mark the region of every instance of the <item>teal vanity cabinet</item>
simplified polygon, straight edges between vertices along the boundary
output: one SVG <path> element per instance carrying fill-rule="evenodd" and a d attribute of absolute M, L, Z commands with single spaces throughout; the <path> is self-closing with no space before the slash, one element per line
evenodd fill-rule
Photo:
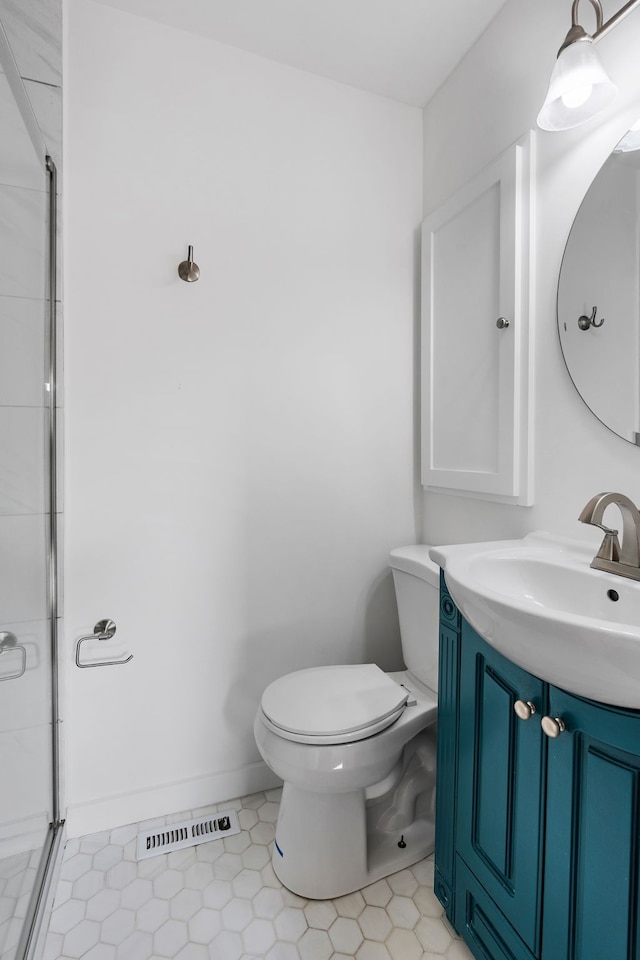
<path fill-rule="evenodd" d="M 461 616 L 443 584 L 441 595 L 441 667 L 439 721 L 435 892 L 445 907 L 446 915 L 479 960 L 640 960 L 640 713 L 601 705 L 563 692 L 515 666 L 486 643 Z M 543 716 L 551 732 L 559 735 L 551 738 L 540 728 Z"/>
<path fill-rule="evenodd" d="M 462 631 L 459 698 L 458 781 L 456 851 L 473 875 L 534 954 L 538 947 L 542 861 L 541 838 L 541 797 L 544 786 L 544 736 L 536 719 L 540 716 L 545 694 L 544 683 L 498 655 L 463 620 Z M 533 704 L 537 712 L 527 721 L 518 718 L 513 708 L 516 701 Z"/>
<path fill-rule="evenodd" d="M 593 703 L 549 687 L 549 716 L 561 719 L 567 729 L 548 744 L 544 890 L 545 894 L 541 952 L 545 960 L 634 960 L 640 957 L 639 927 L 640 857 L 640 713 Z"/>

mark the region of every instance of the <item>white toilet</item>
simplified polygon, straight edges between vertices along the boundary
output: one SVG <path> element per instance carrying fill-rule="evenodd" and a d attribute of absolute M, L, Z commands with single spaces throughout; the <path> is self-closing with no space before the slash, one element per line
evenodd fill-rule
<path fill-rule="evenodd" d="M 407 671 L 386 674 L 374 664 L 330 666 L 301 670 L 276 680 L 265 691 L 253 725 L 256 741 L 264 761 L 284 781 L 272 861 L 275 874 L 288 889 L 305 898 L 331 899 L 362 888 L 427 856 L 434 847 L 434 828 L 439 586 L 439 567 L 429 558 L 427 545 L 395 549 L 390 555 L 398 606 L 403 653 Z"/>

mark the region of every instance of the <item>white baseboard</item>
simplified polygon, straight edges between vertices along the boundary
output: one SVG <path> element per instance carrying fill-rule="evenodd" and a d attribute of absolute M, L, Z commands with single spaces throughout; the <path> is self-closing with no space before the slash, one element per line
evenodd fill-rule
<path fill-rule="evenodd" d="M 66 816 L 66 833 L 68 838 L 77 837 L 167 815 L 191 810 L 280 786 L 281 782 L 263 761 L 259 761 L 241 769 L 175 783 L 158 785 L 146 790 L 75 804 L 69 804 Z"/>

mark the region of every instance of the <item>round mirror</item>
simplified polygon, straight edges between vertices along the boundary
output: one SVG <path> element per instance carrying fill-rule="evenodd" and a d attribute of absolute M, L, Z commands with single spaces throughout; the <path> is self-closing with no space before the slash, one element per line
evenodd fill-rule
<path fill-rule="evenodd" d="M 558 288 L 558 327 L 563 355 L 572 380 L 585 403 L 604 424 L 624 439 L 640 446 L 640 120 L 620 141 L 595 178 L 576 216 L 564 253 Z"/>

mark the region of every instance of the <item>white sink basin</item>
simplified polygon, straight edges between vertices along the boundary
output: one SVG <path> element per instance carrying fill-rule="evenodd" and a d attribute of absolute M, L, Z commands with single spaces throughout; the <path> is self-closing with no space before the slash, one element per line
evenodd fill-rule
<path fill-rule="evenodd" d="M 531 534 L 523 539 L 436 547 L 429 554 L 443 568 L 448 589 L 464 617 L 487 642 L 512 661 L 537 676 L 568 691 L 609 704 L 640 709 L 640 582 L 589 568 L 596 549 L 543 534 Z"/>

